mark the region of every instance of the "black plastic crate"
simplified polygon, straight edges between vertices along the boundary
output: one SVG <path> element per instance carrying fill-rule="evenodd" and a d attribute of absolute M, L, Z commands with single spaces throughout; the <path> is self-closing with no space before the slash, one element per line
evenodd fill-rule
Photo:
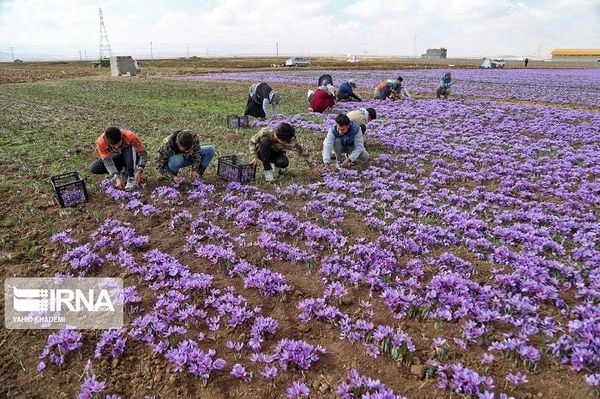
<path fill-rule="evenodd" d="M 71 172 L 53 176 L 51 178 L 52 186 L 54 190 L 56 199 L 61 207 L 71 207 L 88 201 L 88 193 L 84 181 L 78 172 Z"/>
<path fill-rule="evenodd" d="M 234 115 L 230 115 L 228 116 L 227 117 L 227 125 L 229 128 L 233 128 L 237 129 L 241 128 L 245 128 L 249 127 L 249 117 L 246 115 L 242 116 Z"/>
<path fill-rule="evenodd" d="M 226 180 L 243 183 L 247 183 L 255 180 L 256 166 L 249 163 L 240 163 L 236 155 L 227 156 L 219 157 L 218 162 L 218 176 Z"/>

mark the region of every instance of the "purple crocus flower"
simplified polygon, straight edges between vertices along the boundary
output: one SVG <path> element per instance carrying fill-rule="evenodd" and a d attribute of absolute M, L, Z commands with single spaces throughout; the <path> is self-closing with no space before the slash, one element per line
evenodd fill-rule
<path fill-rule="evenodd" d="M 293 381 L 291 385 L 287 388 L 286 393 L 288 399 L 292 399 L 305 398 L 309 397 L 310 391 L 308 387 L 305 384 L 298 381 Z"/>

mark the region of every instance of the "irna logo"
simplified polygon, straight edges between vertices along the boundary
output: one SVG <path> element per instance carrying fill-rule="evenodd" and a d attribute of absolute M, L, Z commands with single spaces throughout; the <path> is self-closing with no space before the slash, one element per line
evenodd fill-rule
<path fill-rule="evenodd" d="M 21 312 L 53 312 L 70 311 L 74 312 L 85 311 L 91 312 L 106 311 L 115 311 L 108 290 L 104 289 L 90 289 L 86 290 L 76 289 L 30 289 L 13 287 L 13 296 L 14 294 L 13 306 L 14 310 Z"/>
<path fill-rule="evenodd" d="M 9 329 L 59 329 L 63 328 L 92 329 L 103 329 L 120 328 L 123 324 L 123 282 L 121 278 L 101 277 L 46 277 L 25 278 L 17 277 L 4 279 L 4 326 Z"/>

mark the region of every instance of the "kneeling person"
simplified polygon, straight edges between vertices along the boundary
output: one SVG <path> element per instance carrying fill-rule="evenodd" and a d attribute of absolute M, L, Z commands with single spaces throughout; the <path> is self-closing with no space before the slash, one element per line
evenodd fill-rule
<path fill-rule="evenodd" d="M 184 181 L 183 177 L 178 175 L 179 170 L 184 167 L 192 166 L 192 176 L 196 180 L 202 177 L 206 169 L 209 165 L 215 153 L 214 147 L 209 145 L 200 145 L 200 139 L 197 133 L 187 130 L 181 130 L 173 133 L 164 139 L 158 151 L 156 162 L 156 166 L 160 174 L 164 177 L 172 180 L 178 184 Z"/>
<path fill-rule="evenodd" d="M 364 162 L 368 161 L 369 155 L 364 146 L 364 141 L 363 134 L 359 125 L 349 119 L 347 115 L 343 114 L 339 114 L 335 119 L 336 124 L 330 128 L 324 141 L 322 155 L 324 168 L 328 170 L 332 151 L 334 151 L 336 159 L 336 165 L 338 168 L 342 166 L 347 168 L 353 162 L 360 160 Z M 341 163 L 339 163 L 343 153 L 347 154 L 347 158 Z"/>
<path fill-rule="evenodd" d="M 108 174 L 112 177 L 115 177 L 115 186 L 120 189 L 130 190 L 134 188 L 136 183 L 141 181 L 142 172 L 147 162 L 147 152 L 143 144 L 137 135 L 133 132 L 115 127 L 108 127 L 103 134 L 97 138 L 96 143 L 97 150 L 101 158 L 93 162 L 90 166 L 90 172 L 94 174 Z M 125 175 L 127 183 L 125 185 Z"/>
<path fill-rule="evenodd" d="M 295 135 L 295 128 L 288 123 L 282 122 L 276 128 L 268 127 L 263 128 L 249 140 L 249 151 L 252 158 L 251 163 L 255 164 L 260 160 L 263 164 L 265 180 L 272 183 L 278 176 L 280 170 L 289 166 L 289 160 L 285 152 L 289 150 L 297 151 L 299 155 L 305 159 L 310 167 L 309 155 L 297 141 Z"/>

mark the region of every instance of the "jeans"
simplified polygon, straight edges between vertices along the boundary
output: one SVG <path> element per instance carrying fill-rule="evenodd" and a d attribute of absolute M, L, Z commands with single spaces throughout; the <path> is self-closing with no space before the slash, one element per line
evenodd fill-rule
<path fill-rule="evenodd" d="M 334 142 L 334 150 L 336 158 L 336 162 L 341 163 L 341 157 L 342 153 L 351 154 L 354 149 L 354 146 L 343 146 L 341 138 L 337 138 Z M 358 160 L 365 162 L 369 160 L 369 155 L 367 151 L 363 149 L 361 153 L 358 158 Z"/>
<path fill-rule="evenodd" d="M 201 146 L 196 150 L 199 154 L 200 160 L 200 164 L 198 172 L 202 175 L 210 163 L 215 153 L 214 147 L 209 145 Z M 177 174 L 180 169 L 184 167 L 189 166 L 192 164 L 190 157 L 183 154 L 176 154 L 169 157 L 168 162 L 168 168 L 172 173 Z"/>

